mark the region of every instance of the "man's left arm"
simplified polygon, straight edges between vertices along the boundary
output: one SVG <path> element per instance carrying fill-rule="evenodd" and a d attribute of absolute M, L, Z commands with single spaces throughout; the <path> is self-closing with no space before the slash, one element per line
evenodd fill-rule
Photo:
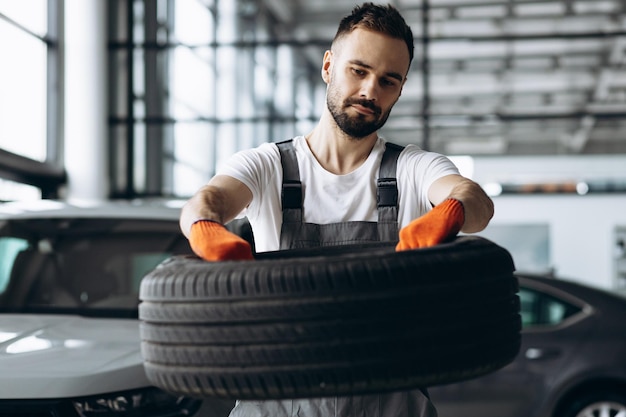
<path fill-rule="evenodd" d="M 428 192 L 429 201 L 434 205 L 432 210 L 416 219 L 400 230 L 399 237 L 399 242 L 395 248 L 399 251 L 433 246 L 451 239 L 461 231 L 468 233 L 479 232 L 485 228 L 494 214 L 494 206 L 492 201 L 478 184 L 460 175 L 453 174 L 442 177 L 433 182 Z"/>

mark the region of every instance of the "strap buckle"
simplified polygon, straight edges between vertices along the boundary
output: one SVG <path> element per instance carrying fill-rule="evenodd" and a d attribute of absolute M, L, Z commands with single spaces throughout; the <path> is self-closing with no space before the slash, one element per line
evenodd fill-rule
<path fill-rule="evenodd" d="M 302 207 L 302 186 L 300 181 L 288 180 L 284 180 L 282 188 L 282 205 L 283 209 L 293 209 Z"/>
<path fill-rule="evenodd" d="M 377 207 L 397 207 L 398 203 L 398 195 L 397 182 L 395 178 L 379 178 L 377 181 Z"/>

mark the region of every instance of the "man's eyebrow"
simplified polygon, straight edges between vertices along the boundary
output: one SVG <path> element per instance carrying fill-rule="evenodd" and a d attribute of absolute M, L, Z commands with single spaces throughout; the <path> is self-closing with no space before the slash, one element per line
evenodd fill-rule
<path fill-rule="evenodd" d="M 356 59 L 354 60 L 350 60 L 349 63 L 363 67 L 368 69 L 372 69 L 374 68 L 370 65 L 365 63 L 365 62 Z M 401 74 L 394 72 L 389 72 L 384 75 L 396 79 L 401 82 L 405 79 L 404 78 Z"/>

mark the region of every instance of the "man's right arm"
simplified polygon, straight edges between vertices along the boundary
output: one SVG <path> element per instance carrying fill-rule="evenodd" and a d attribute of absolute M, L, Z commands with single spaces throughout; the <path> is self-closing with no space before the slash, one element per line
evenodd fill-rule
<path fill-rule="evenodd" d="M 210 180 L 208 184 L 204 186 L 195 193 L 182 208 L 179 224 L 182 232 L 189 239 L 191 227 L 197 220 L 211 220 L 223 225 L 234 219 L 243 209 L 247 207 L 252 200 L 252 192 L 244 183 L 232 177 L 224 175 L 217 175 Z"/>

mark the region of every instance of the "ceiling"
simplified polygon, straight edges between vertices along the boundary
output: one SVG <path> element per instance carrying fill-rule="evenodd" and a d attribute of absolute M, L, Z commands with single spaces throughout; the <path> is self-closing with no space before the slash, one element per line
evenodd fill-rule
<path fill-rule="evenodd" d="M 428 0 L 428 71 L 424 70 L 422 59 L 423 44 L 422 0 L 391 0 L 392 4 L 399 8 L 413 30 L 416 41 L 416 55 L 402 96 L 383 130 L 387 138 L 398 143 L 417 143 L 428 149 L 447 154 L 494 155 L 619 154 L 626 153 L 626 0 Z M 353 0 L 265 0 L 266 6 L 285 24 L 293 29 L 293 35 L 298 42 L 312 41 L 307 51 L 315 68 L 319 67 L 322 53 L 334 35 L 338 22 L 358 3 Z M 422 117 L 424 93 L 429 97 L 429 118 Z M 430 126 L 427 136 L 422 134 L 424 125 Z M 423 76 L 429 81 L 424 91 Z"/>

